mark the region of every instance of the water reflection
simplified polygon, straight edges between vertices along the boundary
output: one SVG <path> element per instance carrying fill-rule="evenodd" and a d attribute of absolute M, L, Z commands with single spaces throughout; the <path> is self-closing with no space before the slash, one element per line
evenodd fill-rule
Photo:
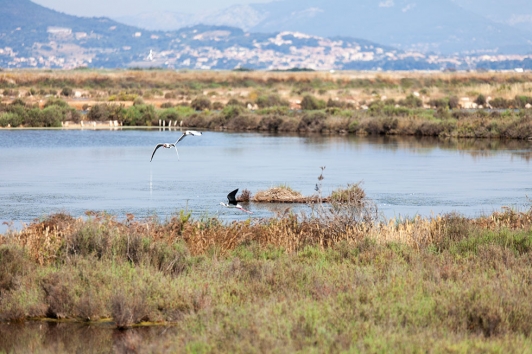
<path fill-rule="evenodd" d="M 282 134 L 207 132 L 197 139 L 185 139 L 179 143 L 180 161 L 173 151 L 162 151 L 149 163 L 154 144 L 180 136 L 180 131 L 156 128 L 148 130 L 0 130 L 0 224 L 5 221 L 26 222 L 54 212 L 65 211 L 75 216 L 83 216 L 86 210 L 106 211 L 123 219 L 128 212 L 139 218 L 157 216 L 163 220 L 182 209 L 189 209 L 195 217 L 218 216 L 227 221 L 249 218 L 236 210 L 221 210 L 218 202 L 226 200 L 227 193 L 236 188 L 249 189 L 252 193 L 285 183 L 305 195 L 313 195 L 321 165 L 326 167 L 323 183 L 323 196 L 346 184 L 362 181 L 368 197 L 374 200 L 385 216 L 441 213 L 456 211 L 472 216 L 498 209 L 502 206 L 523 206 L 532 192 L 530 183 L 532 150 L 531 141 L 454 139 L 384 136 L 373 137 Z M 266 205 L 251 203 L 252 218 L 264 218 L 284 212 L 289 206 L 293 212 L 310 211 L 306 206 Z M 7 229 L 7 225 L 0 225 L 0 233 Z"/>
<path fill-rule="evenodd" d="M 135 328 L 125 331 L 115 330 L 111 324 L 91 325 L 71 322 L 65 323 L 40 321 L 36 322 L 16 323 L 0 323 L 0 352 L 24 353 L 28 352 L 73 353 L 128 353 L 151 352 L 150 347 L 157 343 L 166 341 L 176 335 L 176 329 L 171 326 L 158 326 Z"/>

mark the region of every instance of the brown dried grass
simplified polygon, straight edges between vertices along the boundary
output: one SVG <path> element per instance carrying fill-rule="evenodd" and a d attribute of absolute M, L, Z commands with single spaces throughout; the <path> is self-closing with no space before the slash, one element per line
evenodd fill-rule
<path fill-rule="evenodd" d="M 468 236 L 473 229 L 490 230 L 532 230 L 532 210 L 521 212 L 506 208 L 487 216 L 471 219 L 455 214 L 440 215 L 430 218 L 417 217 L 405 220 L 391 219 L 386 221 L 378 220 L 378 213 L 371 201 L 358 198 L 354 203 L 333 203 L 330 207 L 318 206 L 319 212 L 314 216 L 297 216 L 289 213 L 283 217 L 224 224 L 217 219 L 194 221 L 183 213 L 162 224 L 153 218 L 139 221 L 129 218 L 123 222 L 104 214 L 96 214 L 87 220 L 75 219 L 63 214 L 52 215 L 49 219 L 32 223 L 20 231 L 0 237 L 0 243 L 13 243 L 19 246 L 38 264 L 49 264 L 63 261 L 77 255 L 105 258 L 120 257 L 134 264 L 147 263 L 170 275 L 181 274 L 188 266 L 188 254 L 198 255 L 213 250 L 224 254 L 242 245 L 253 242 L 263 247 L 278 247 L 290 253 L 297 252 L 309 244 L 325 248 L 340 243 L 357 244 L 368 237 L 378 243 L 401 243 L 418 249 L 433 245 L 439 248 L 446 248 L 449 243 L 455 243 Z M 282 200 L 302 198 L 300 194 L 278 187 L 279 194 L 268 194 L 260 200 Z M 177 242 L 184 242 L 185 248 L 179 248 Z M 10 284 L 9 277 L 5 277 L 4 283 Z"/>

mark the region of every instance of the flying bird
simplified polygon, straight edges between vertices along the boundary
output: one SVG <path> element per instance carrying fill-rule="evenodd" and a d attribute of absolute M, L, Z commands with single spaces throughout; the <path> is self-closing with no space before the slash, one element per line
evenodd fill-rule
<path fill-rule="evenodd" d="M 157 144 L 153 151 L 150 161 L 151 162 L 155 153 L 160 147 L 169 148 L 170 148 L 174 147 L 179 160 L 179 155 L 176 146 L 185 136 L 190 135 L 197 136 L 201 136 L 202 134 L 203 133 L 197 131 L 187 130 L 181 136 L 175 143 L 163 143 Z"/>
<path fill-rule="evenodd" d="M 239 204 L 238 203 L 236 199 L 236 195 L 238 191 L 238 189 L 233 190 L 235 191 L 230 192 L 227 196 L 228 200 L 228 204 L 226 204 L 222 202 L 220 202 L 220 205 L 230 208 L 236 208 L 247 213 L 251 214 L 254 213 L 245 209 Z"/>

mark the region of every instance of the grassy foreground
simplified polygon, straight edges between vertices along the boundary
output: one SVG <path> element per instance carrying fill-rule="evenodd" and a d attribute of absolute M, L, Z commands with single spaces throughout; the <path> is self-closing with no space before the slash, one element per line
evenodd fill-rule
<path fill-rule="evenodd" d="M 175 334 L 150 344 L 145 352 L 398 352 L 530 352 L 532 347 L 532 209 L 522 213 L 506 209 L 488 216 L 471 219 L 455 214 L 406 220 L 378 221 L 371 203 L 360 201 L 357 205 L 337 204 L 307 217 L 291 215 L 267 220 L 223 223 L 215 219 L 193 220 L 183 212 L 162 223 L 153 219 L 138 221 L 131 215 L 123 222 L 107 214 L 92 213 L 86 220 L 59 213 L 0 237 L 0 321 L 23 321 L 39 318 L 73 319 L 86 322 L 110 319 L 117 328 L 128 328 L 144 322 L 173 323 Z"/>

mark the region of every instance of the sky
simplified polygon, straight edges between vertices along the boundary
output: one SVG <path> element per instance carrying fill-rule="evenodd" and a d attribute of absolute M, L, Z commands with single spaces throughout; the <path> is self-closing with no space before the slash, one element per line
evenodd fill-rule
<path fill-rule="evenodd" d="M 141 13 L 163 11 L 187 13 L 201 13 L 201 11 L 209 12 L 227 7 L 233 5 L 242 4 L 271 2 L 273 0 L 196 0 L 194 1 L 172 0 L 93 0 L 89 1 L 85 0 L 31 0 L 35 3 L 62 12 L 72 15 L 88 17 L 98 16 L 113 17 L 136 15 Z"/>

